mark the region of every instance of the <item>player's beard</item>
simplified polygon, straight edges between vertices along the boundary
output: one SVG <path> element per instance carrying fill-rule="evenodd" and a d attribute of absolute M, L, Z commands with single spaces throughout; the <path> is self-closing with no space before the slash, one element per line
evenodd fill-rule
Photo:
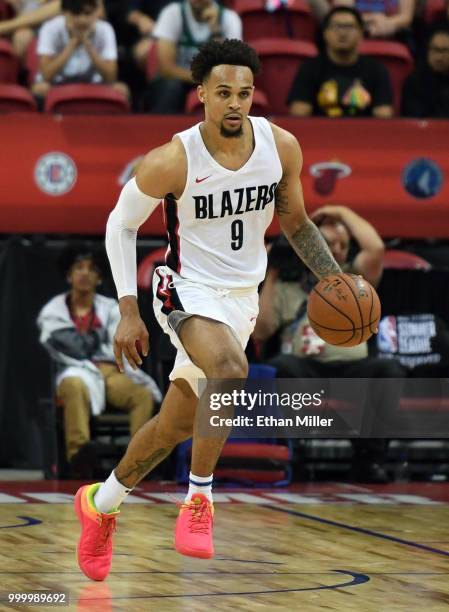
<path fill-rule="evenodd" d="M 226 138 L 238 138 L 242 136 L 243 136 L 243 122 L 237 130 L 229 130 L 225 128 L 223 124 L 221 124 L 220 129 L 220 135 Z"/>

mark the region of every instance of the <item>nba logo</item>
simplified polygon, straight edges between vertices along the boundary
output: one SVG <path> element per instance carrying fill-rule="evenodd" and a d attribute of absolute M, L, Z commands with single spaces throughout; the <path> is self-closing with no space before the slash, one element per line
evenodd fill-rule
<path fill-rule="evenodd" d="M 397 353 L 398 349 L 398 341 L 396 320 L 396 316 L 386 316 L 381 319 L 379 323 L 379 329 L 377 337 L 377 342 L 378 350 L 385 353 Z"/>

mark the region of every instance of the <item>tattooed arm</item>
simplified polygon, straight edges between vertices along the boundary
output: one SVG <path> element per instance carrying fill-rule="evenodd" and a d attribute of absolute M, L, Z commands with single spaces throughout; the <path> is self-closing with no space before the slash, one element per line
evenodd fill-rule
<path fill-rule="evenodd" d="M 273 132 L 283 169 L 283 176 L 277 187 L 275 197 L 275 207 L 278 215 L 281 228 L 293 248 L 301 259 L 317 277 L 321 278 L 329 274 L 340 273 L 341 270 L 330 251 L 327 244 L 318 228 L 308 217 L 304 207 L 303 194 L 300 179 L 300 174 L 302 167 L 302 155 L 300 147 L 295 137 L 288 132 L 276 126 L 272 125 Z"/>

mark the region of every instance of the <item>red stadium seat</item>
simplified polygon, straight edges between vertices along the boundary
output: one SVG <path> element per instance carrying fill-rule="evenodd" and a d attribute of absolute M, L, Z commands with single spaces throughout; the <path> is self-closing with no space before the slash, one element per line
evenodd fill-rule
<path fill-rule="evenodd" d="M 235 0 L 234 7 L 241 17 L 243 25 L 243 40 L 253 40 L 263 38 L 290 38 L 313 42 L 316 34 L 316 22 L 305 0 L 290 0 L 288 8 L 279 10 L 272 13 L 265 9 L 265 0 Z"/>
<path fill-rule="evenodd" d="M 400 399 L 399 408 L 400 411 L 418 412 L 418 411 L 437 412 L 443 411 L 444 412 L 449 412 L 449 398 L 445 397 L 404 397 Z"/>
<path fill-rule="evenodd" d="M 0 38 L 0 83 L 16 83 L 18 75 L 18 61 L 15 55 L 11 44 L 6 40 Z"/>
<path fill-rule="evenodd" d="M 424 19 L 427 24 L 432 23 L 431 22 L 444 19 L 446 14 L 446 4 L 445 0 L 426 0 L 424 12 Z"/>
<path fill-rule="evenodd" d="M 146 68 L 146 77 L 148 81 L 149 81 L 156 77 L 159 68 L 158 59 L 157 45 L 155 41 L 151 44 L 147 59 Z"/>
<path fill-rule="evenodd" d="M 53 87 L 47 95 L 45 106 L 45 112 L 67 114 L 125 114 L 131 111 L 127 100 L 121 93 L 109 86 L 104 85 L 82 84 L 71 85 L 62 85 Z"/>
<path fill-rule="evenodd" d="M 139 289 L 147 291 L 151 289 L 152 285 L 152 278 L 154 269 L 157 265 L 161 265 L 165 263 L 165 255 L 168 247 L 160 247 L 162 248 L 156 249 L 147 255 L 139 264 L 137 272 L 137 285 Z"/>
<path fill-rule="evenodd" d="M 0 0 L 0 21 L 9 19 L 15 16 L 15 12 L 11 4 L 10 4 L 4 0 Z"/>
<path fill-rule="evenodd" d="M 33 97 L 29 91 L 23 87 L 13 84 L 0 84 L 0 113 L 15 112 L 32 112 L 37 110 L 36 103 Z"/>
<path fill-rule="evenodd" d="M 258 116 L 264 116 L 268 114 L 269 104 L 266 96 L 262 91 L 254 90 L 253 102 L 251 110 L 251 115 Z M 199 115 L 203 115 L 203 104 L 199 101 L 196 90 L 191 90 L 187 96 L 186 105 L 186 113 L 190 114 Z"/>
<path fill-rule="evenodd" d="M 317 55 L 317 50 L 314 44 L 295 40 L 274 38 L 255 40 L 250 43 L 259 55 L 262 65 L 262 73 L 256 79 L 256 86 L 267 94 L 270 113 L 279 114 L 288 114 L 287 97 L 299 67 L 304 60 Z"/>
<path fill-rule="evenodd" d="M 431 269 L 431 264 L 427 261 L 416 254 L 405 251 L 393 249 L 390 249 L 385 251 L 383 263 L 384 263 L 384 268 L 393 269 L 404 269 L 427 270 Z"/>
<path fill-rule="evenodd" d="M 36 76 L 39 70 L 39 58 L 37 52 L 37 46 L 38 40 L 36 36 L 31 42 L 28 47 L 26 55 L 27 81 L 30 86 L 35 82 Z"/>
<path fill-rule="evenodd" d="M 233 483 L 248 486 L 262 486 L 266 485 L 277 486 L 283 486 L 289 484 L 291 480 L 291 472 L 292 452 L 287 440 L 279 441 L 253 440 L 249 441 L 233 439 L 227 441 L 221 453 L 219 462 L 214 472 L 214 477 L 218 480 L 225 481 L 229 484 Z M 180 444 L 177 448 L 177 458 L 176 479 L 179 484 L 188 482 L 189 467 L 191 462 L 191 440 Z"/>
<path fill-rule="evenodd" d="M 414 65 L 413 59 L 408 49 L 404 44 L 396 42 L 377 40 L 364 40 L 361 44 L 360 50 L 361 54 L 369 56 L 382 62 L 388 70 L 393 88 L 394 107 L 396 114 L 400 113 L 402 91 L 404 82 L 408 75 L 413 71 Z"/>

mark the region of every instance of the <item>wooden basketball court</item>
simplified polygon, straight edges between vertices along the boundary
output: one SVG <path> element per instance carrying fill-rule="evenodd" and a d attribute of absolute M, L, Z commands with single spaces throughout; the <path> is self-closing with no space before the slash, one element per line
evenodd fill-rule
<path fill-rule="evenodd" d="M 28 605 L 9 605 L 4 600 L 6 593 L 59 592 L 69 592 L 70 610 L 132 611 L 165 610 L 185 611 L 222 610 L 272 610 L 405 611 L 426 608 L 435 612 L 449 610 L 449 485 L 443 484 L 389 485 L 385 486 L 303 485 L 277 491 L 223 490 L 217 494 L 215 540 L 217 555 L 210 562 L 179 556 L 172 548 L 173 530 L 177 509 L 166 489 L 145 482 L 123 507 L 115 539 L 115 554 L 111 574 L 104 583 L 91 583 L 77 569 L 75 549 L 79 531 L 71 500 L 79 483 L 29 483 L 0 483 L 0 589 L 3 599 L 0 610 L 28 610 Z M 61 606 L 38 606 L 46 611 Z"/>

